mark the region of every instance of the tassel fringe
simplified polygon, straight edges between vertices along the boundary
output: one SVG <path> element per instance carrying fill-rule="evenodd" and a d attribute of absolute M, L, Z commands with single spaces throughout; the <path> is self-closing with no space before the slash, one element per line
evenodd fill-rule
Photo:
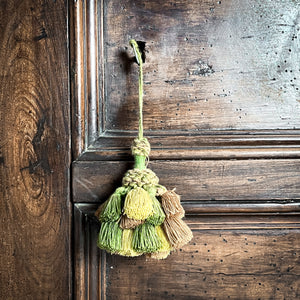
<path fill-rule="evenodd" d="M 133 229 L 137 227 L 137 226 L 142 224 L 146 221 L 142 220 L 137 220 L 129 218 L 125 215 L 122 215 L 119 226 L 123 229 Z"/>
<path fill-rule="evenodd" d="M 161 225 L 164 222 L 165 218 L 165 214 L 162 208 L 160 202 L 155 198 L 157 197 L 152 196 L 153 208 L 153 215 L 149 217 L 146 221 L 146 222 L 155 226 Z"/>
<path fill-rule="evenodd" d="M 118 252 L 121 250 L 122 240 L 122 229 L 119 227 L 117 222 L 103 222 L 101 226 L 98 238 L 98 240 L 97 244 L 99 248 L 106 250 L 109 252 L 114 253 Z"/>
<path fill-rule="evenodd" d="M 178 249 L 189 242 L 193 237 L 193 235 L 190 229 L 186 224 L 185 222 L 175 216 L 176 217 L 166 217 L 165 222 L 164 220 L 163 227 L 165 232 L 170 243 L 174 249 Z"/>
<path fill-rule="evenodd" d="M 150 224 L 145 223 L 135 228 L 133 238 L 133 249 L 138 252 L 147 253 L 156 252 L 161 246 L 161 242 L 158 237 L 154 226 Z"/>
<path fill-rule="evenodd" d="M 133 237 L 133 230 L 131 229 L 125 229 L 123 230 L 122 239 L 122 245 L 121 249 L 117 254 L 124 256 L 133 257 L 142 255 L 142 253 L 137 252 L 133 249 L 132 245 Z"/>
<path fill-rule="evenodd" d="M 149 194 L 142 188 L 138 187 L 129 191 L 125 199 L 124 208 L 123 207 L 124 212 L 129 218 L 139 220 L 144 220 L 146 219 L 153 214 L 153 207 L 152 200 Z"/>
<path fill-rule="evenodd" d="M 122 211 L 122 207 L 121 209 L 122 203 L 121 205 L 122 198 L 121 200 L 121 195 L 117 193 L 115 193 L 110 196 L 110 197 L 106 202 L 106 203 L 99 215 L 99 219 L 101 222 L 116 221 L 120 218 Z"/>
<path fill-rule="evenodd" d="M 173 191 L 167 191 L 161 196 L 161 200 L 162 206 L 166 215 L 166 216 L 177 215 L 179 219 L 180 218 L 184 217 L 184 210 L 181 204 L 180 203 L 180 196 Z"/>

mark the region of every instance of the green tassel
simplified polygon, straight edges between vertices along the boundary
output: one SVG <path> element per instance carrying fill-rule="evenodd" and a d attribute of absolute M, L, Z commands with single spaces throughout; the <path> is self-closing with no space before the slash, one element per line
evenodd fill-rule
<path fill-rule="evenodd" d="M 148 253 L 155 252 L 161 247 L 161 242 L 157 235 L 155 228 L 156 227 L 150 224 L 146 223 L 135 228 L 134 232 L 132 246 L 133 244 L 133 249 L 138 252 Z"/>
<path fill-rule="evenodd" d="M 117 252 L 121 250 L 122 240 L 122 229 L 119 227 L 118 222 L 105 222 L 101 224 L 101 228 L 99 233 L 98 240 L 97 244 L 99 248 L 106 250 L 112 253 L 113 253 Z"/>
<path fill-rule="evenodd" d="M 146 223 L 153 224 L 151 225 L 157 226 L 161 225 L 164 221 L 165 219 L 165 215 L 160 203 L 156 198 L 157 197 L 152 196 L 153 206 L 153 215 L 149 217 L 146 221 Z"/>
<path fill-rule="evenodd" d="M 100 222 L 116 221 L 120 218 L 122 211 L 122 201 L 121 194 L 116 191 L 115 193 L 111 195 L 104 205 L 104 206 L 100 214 L 99 213 L 99 218 Z"/>

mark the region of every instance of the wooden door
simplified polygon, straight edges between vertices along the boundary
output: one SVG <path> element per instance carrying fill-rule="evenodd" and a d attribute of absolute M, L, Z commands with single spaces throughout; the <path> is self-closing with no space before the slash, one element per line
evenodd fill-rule
<path fill-rule="evenodd" d="M 295 299 L 300 296 L 299 283 L 299 181 L 299 128 L 300 122 L 299 105 L 299 4 L 291 1 L 147 1 L 77 1 L 71 9 L 74 46 L 71 58 L 73 74 L 72 83 L 73 114 L 74 118 L 72 180 L 74 208 L 75 296 L 80 299 Z M 127 42 L 132 38 L 146 42 L 144 117 L 144 127 L 151 143 L 150 168 L 156 172 L 162 184 L 177 189 L 186 210 L 186 220 L 194 233 L 193 241 L 163 261 L 148 260 L 143 257 L 127 258 L 111 255 L 99 250 L 96 245 L 99 223 L 93 215 L 96 209 L 121 183 L 122 175 L 133 165 L 129 147 L 137 131 L 138 68 L 132 60 L 133 52 Z"/>
<path fill-rule="evenodd" d="M 0 117 L 1 220 L 0 225 L 0 299 L 288 299 L 298 299 L 300 295 L 300 233 L 299 229 L 300 191 L 299 43 L 299 3 L 295 1 L 208 0 L 142 1 L 119 0 L 29 1 L 12 1 L 0 1 L 1 68 Z M 162 261 L 112 256 L 98 249 L 96 243 L 99 225 L 94 215 L 95 210 L 121 182 L 122 176 L 133 164 L 129 148 L 137 130 L 137 70 L 128 41 L 132 38 L 146 42 L 144 126 L 152 147 L 149 166 L 159 177 L 162 184 L 181 193 L 187 221 L 195 236 L 189 244 Z"/>

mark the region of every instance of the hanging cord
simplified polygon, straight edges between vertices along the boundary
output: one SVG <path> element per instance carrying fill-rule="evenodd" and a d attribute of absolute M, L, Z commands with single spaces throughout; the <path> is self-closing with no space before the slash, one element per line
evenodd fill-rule
<path fill-rule="evenodd" d="M 143 137 L 143 65 L 142 56 L 139 47 L 137 43 L 134 39 L 130 39 L 130 44 L 133 48 L 137 62 L 139 66 L 139 126 L 138 139 L 140 139 L 140 141 Z"/>
<path fill-rule="evenodd" d="M 146 160 L 149 161 L 150 145 L 147 139 L 143 135 L 143 61 L 141 52 L 138 44 L 133 38 L 129 43 L 133 48 L 136 59 L 139 66 L 139 120 L 138 137 L 134 141 L 131 148 L 132 149 L 132 153 L 135 159 L 135 168 L 142 169 L 146 169 Z"/>

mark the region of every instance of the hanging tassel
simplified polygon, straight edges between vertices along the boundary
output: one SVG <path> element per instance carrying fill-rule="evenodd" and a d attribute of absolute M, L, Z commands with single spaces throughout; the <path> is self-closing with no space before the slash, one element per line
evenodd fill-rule
<path fill-rule="evenodd" d="M 116 189 L 114 193 L 109 197 L 109 199 L 102 204 L 100 205 L 95 214 L 95 215 L 99 220 L 101 222 L 116 221 L 120 218 L 122 211 L 122 197 L 127 193 L 128 189 L 124 187 L 121 187 Z"/>
<path fill-rule="evenodd" d="M 175 192 L 169 191 L 163 186 L 159 184 L 159 179 L 153 171 L 147 168 L 150 150 L 150 144 L 143 134 L 143 63 L 140 49 L 136 41 L 131 40 L 130 43 L 134 50 L 139 67 L 139 116 L 138 137 L 134 140 L 131 148 L 135 161 L 133 169 L 126 172 L 122 180 L 122 186 L 115 191 L 98 209 L 95 214 L 102 224 L 100 230 L 97 244 L 99 248 L 107 250 L 108 252 L 125 256 L 135 256 L 145 254 L 150 255 L 151 258 L 162 259 L 166 258 L 172 250 L 180 247 L 192 239 L 192 233 L 188 227 L 181 219 L 184 215 L 184 210 L 180 203 L 180 198 Z M 159 197 L 160 201 L 155 197 Z"/>
<path fill-rule="evenodd" d="M 157 226 L 155 227 L 157 235 L 161 242 L 161 246 L 158 251 L 161 252 L 171 251 L 172 249 L 172 247 L 162 227 L 161 226 Z"/>
<path fill-rule="evenodd" d="M 115 253 L 121 250 L 122 240 L 122 231 L 117 222 L 105 222 L 101 224 L 100 232 L 99 233 L 98 240 L 97 244 L 99 248 L 103 249 L 109 251 L 107 252 Z"/>
<path fill-rule="evenodd" d="M 115 221 L 119 219 L 121 215 L 122 211 L 121 204 L 121 195 L 117 193 L 113 193 L 107 201 L 99 215 L 99 220 L 102 222 Z"/>
<path fill-rule="evenodd" d="M 144 220 L 138 220 L 132 219 L 127 217 L 127 215 L 122 215 L 119 226 L 123 229 L 133 229 L 137 227 L 137 226 L 142 224 L 146 221 Z"/>
<path fill-rule="evenodd" d="M 148 254 L 148 257 L 155 259 L 165 259 L 170 253 L 172 249 L 172 247 L 164 231 L 161 226 L 156 226 L 156 231 L 157 235 L 161 242 L 161 247 L 157 250 L 159 251 Z"/>
<path fill-rule="evenodd" d="M 162 206 L 166 215 L 165 222 L 164 220 L 163 227 L 165 232 L 173 248 L 177 249 L 188 243 L 192 239 L 193 235 L 190 229 L 182 219 L 184 216 L 185 212 L 180 202 L 180 196 L 173 191 L 167 191 L 161 195 L 161 200 Z"/>
<path fill-rule="evenodd" d="M 124 209 L 124 214 L 126 214 L 129 218 L 139 220 L 144 220 L 148 218 L 149 216 L 153 214 L 153 207 L 152 200 L 149 194 L 143 189 L 139 187 L 138 187 L 129 191 L 129 192 L 126 196 L 123 211 Z"/>
<path fill-rule="evenodd" d="M 180 203 L 180 196 L 173 191 L 166 191 L 165 193 L 161 195 L 161 204 L 163 208 L 166 215 L 167 216 L 176 215 L 180 218 L 184 217 L 185 212 L 181 204 Z"/>
<path fill-rule="evenodd" d="M 94 215 L 96 216 L 99 221 L 100 221 L 99 218 L 100 215 L 107 203 L 107 201 L 104 202 L 99 206 Z"/>
<path fill-rule="evenodd" d="M 142 255 L 143 253 L 135 251 L 132 246 L 133 236 L 133 230 L 131 229 L 124 229 L 122 235 L 122 245 L 121 249 L 117 254 L 124 256 L 133 257 Z"/>
<path fill-rule="evenodd" d="M 152 196 L 153 206 L 153 215 L 149 217 L 146 221 L 146 222 L 155 226 L 161 225 L 164 221 L 165 217 L 165 214 L 162 208 L 160 202 L 155 198 L 157 197 Z"/>
<path fill-rule="evenodd" d="M 150 224 L 145 223 L 135 228 L 133 238 L 133 249 L 138 252 L 147 253 L 156 252 L 161 246 L 161 242 L 158 237 L 154 226 Z"/>
<path fill-rule="evenodd" d="M 170 216 L 172 217 L 166 217 L 164 222 L 163 225 L 164 230 L 170 243 L 174 249 L 178 249 L 189 242 L 193 237 L 193 235 L 190 229 L 186 224 L 186 223 L 179 218 L 175 216 Z"/>

